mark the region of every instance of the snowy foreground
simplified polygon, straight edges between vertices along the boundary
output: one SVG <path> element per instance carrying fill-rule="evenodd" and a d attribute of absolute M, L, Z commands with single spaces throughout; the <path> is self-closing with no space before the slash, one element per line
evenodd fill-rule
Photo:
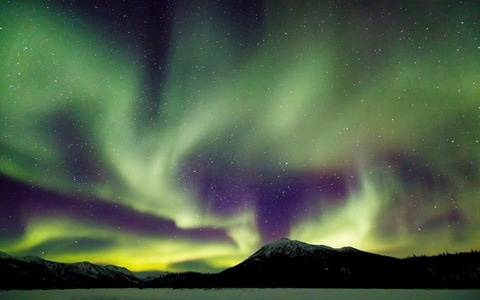
<path fill-rule="evenodd" d="M 199 300 L 208 299 L 247 299 L 251 300 L 258 299 L 334 299 L 338 300 L 347 299 L 355 299 L 359 300 L 364 299 L 372 300 L 379 299 L 402 299 L 423 299 L 448 300 L 455 299 L 470 300 L 468 299 L 476 300 L 480 299 L 480 290 L 392 290 L 370 289 L 174 289 L 85 289 L 81 290 L 38 290 L 20 291 L 16 290 L 6 291 L 0 291 L 0 299 L 5 300 L 41 299 L 58 300 L 121 300 L 174 299 L 195 299 Z"/>

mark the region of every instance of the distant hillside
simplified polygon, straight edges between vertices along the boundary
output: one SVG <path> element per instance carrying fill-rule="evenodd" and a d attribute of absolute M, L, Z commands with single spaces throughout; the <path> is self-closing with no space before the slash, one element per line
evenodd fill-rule
<path fill-rule="evenodd" d="M 138 287 L 141 281 L 133 275 L 130 271 L 125 268 L 110 265 L 106 266 L 101 266 L 85 262 L 76 263 L 70 264 L 53 262 L 36 257 L 29 256 L 17 258 L 4 253 L 0 251 L 0 289 L 59 289 L 82 288 L 105 288 Z"/>

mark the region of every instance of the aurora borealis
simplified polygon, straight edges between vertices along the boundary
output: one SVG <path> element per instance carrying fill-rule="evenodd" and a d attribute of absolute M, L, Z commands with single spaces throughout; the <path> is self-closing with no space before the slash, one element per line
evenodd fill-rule
<path fill-rule="evenodd" d="M 333 247 L 352 246 L 363 250 L 401 257 L 480 249 L 480 9 L 476 1 L 389 1 L 334 4 L 330 1 L 247 1 L 237 2 L 195 1 L 134 1 L 116 4 L 103 1 L 4 1 L 0 2 L 0 250 L 13 255 L 37 255 L 47 259 L 66 262 L 85 261 L 122 265 L 134 271 L 150 270 L 193 271 L 216 271 L 240 262 L 265 243 L 284 237 Z"/>

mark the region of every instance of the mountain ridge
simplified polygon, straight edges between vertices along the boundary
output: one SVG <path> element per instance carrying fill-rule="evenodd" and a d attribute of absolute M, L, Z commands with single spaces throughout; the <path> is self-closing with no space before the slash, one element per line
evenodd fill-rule
<path fill-rule="evenodd" d="M 137 276 L 126 268 L 112 265 L 100 266 L 89 262 L 59 263 L 33 256 L 15 257 L 0 251 L 0 289 L 41 289 L 146 287 L 151 288 L 238 288 L 249 287 L 266 288 L 274 287 L 305 288 L 469 288 L 480 289 L 480 252 L 473 252 L 402 258 L 398 258 L 366 252 L 352 247 L 333 248 L 325 245 L 314 245 L 295 240 L 284 238 L 263 246 L 243 261 L 236 265 L 214 274 L 204 274 L 195 272 L 173 273 L 162 273 L 158 276 Z"/>
<path fill-rule="evenodd" d="M 267 256 L 274 255 L 278 254 L 290 257 L 305 255 L 309 253 L 323 251 L 336 252 L 334 251 L 340 252 L 361 253 L 359 252 L 368 253 L 350 246 L 346 246 L 339 248 L 334 248 L 329 246 L 323 245 L 318 245 L 310 244 L 300 241 L 296 240 L 292 240 L 284 237 L 279 240 L 266 244 L 249 257 L 248 259 L 262 253 L 266 254 Z"/>
<path fill-rule="evenodd" d="M 15 257 L 0 251 L 0 289 L 59 289 L 82 288 L 104 288 L 127 287 L 138 287 L 141 281 L 136 277 L 127 268 L 110 265 L 102 266 L 88 262 L 64 263 L 50 261 L 39 257 L 32 256 Z"/>

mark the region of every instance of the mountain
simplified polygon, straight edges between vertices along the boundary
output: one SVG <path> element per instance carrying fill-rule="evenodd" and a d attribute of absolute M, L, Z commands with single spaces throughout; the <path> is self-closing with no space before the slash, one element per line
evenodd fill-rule
<path fill-rule="evenodd" d="M 140 281 L 126 268 L 109 265 L 105 266 L 101 266 L 86 262 L 82 262 L 70 264 L 64 263 L 58 263 L 31 256 L 21 257 L 14 257 L 0 251 L 0 289 L 56 289 L 79 288 L 104 288 L 127 287 L 139 287 Z"/>
<path fill-rule="evenodd" d="M 311 245 L 302 242 L 289 240 L 285 238 L 264 246 L 240 264 L 226 270 L 219 274 L 227 285 L 236 286 L 240 284 L 245 286 L 260 287 L 361 287 L 369 286 L 389 287 L 393 284 L 385 279 L 391 275 L 396 276 L 396 271 L 400 266 L 400 259 L 368 253 L 349 247 L 337 249 L 326 246 Z"/>
<path fill-rule="evenodd" d="M 173 273 L 145 281 L 144 287 L 197 288 L 242 288 L 247 287 L 268 288 L 272 287 L 307 288 L 480 288 L 480 252 L 475 252 L 455 254 L 447 254 L 429 257 L 414 257 L 402 259 L 369 253 L 350 247 L 336 249 L 331 247 L 312 245 L 297 241 L 286 239 L 282 239 L 262 247 L 244 261 L 235 266 L 216 274 L 203 274 L 191 272 L 183 273 Z"/>
<path fill-rule="evenodd" d="M 480 288 L 480 252 L 441 255 L 430 257 L 415 257 L 402 259 L 369 253 L 350 247 L 336 249 L 326 246 L 311 245 L 298 241 L 293 241 L 285 238 L 264 246 L 244 261 L 237 265 L 218 274 L 217 280 L 224 286 L 239 287 L 300 287 L 375 288 Z"/>

